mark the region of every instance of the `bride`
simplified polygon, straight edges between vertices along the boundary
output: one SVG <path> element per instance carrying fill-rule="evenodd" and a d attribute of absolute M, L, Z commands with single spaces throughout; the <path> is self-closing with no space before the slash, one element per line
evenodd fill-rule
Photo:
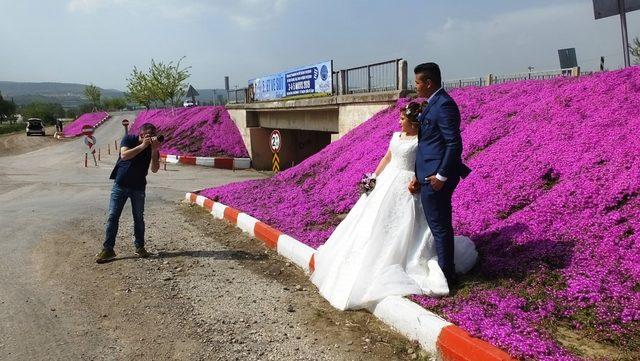
<path fill-rule="evenodd" d="M 318 249 L 315 255 L 315 270 L 311 278 L 321 294 L 336 308 L 341 310 L 365 308 L 389 296 L 401 296 L 415 294 L 438 296 L 448 295 L 449 291 L 446 279 L 438 264 L 436 251 L 432 235 L 426 221 L 419 196 L 411 195 L 406 186 L 413 179 L 416 155 L 419 103 L 411 102 L 402 110 L 400 122 L 403 130 L 392 135 L 388 151 L 375 170 L 376 185 L 369 195 L 362 195 L 345 219 L 340 223 L 325 244 Z M 456 237 L 454 251 L 456 271 L 463 274 L 472 268 L 477 258 L 475 247 L 468 237 Z"/>

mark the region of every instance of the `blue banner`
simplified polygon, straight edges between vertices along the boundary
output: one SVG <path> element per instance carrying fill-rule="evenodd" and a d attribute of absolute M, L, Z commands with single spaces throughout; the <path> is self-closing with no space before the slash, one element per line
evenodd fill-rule
<path fill-rule="evenodd" d="M 249 96 L 252 101 L 261 101 L 282 99 L 288 97 L 309 95 L 318 96 L 331 95 L 333 87 L 332 80 L 332 61 L 325 62 L 300 68 L 294 69 L 284 72 L 250 80 L 249 83 Z"/>

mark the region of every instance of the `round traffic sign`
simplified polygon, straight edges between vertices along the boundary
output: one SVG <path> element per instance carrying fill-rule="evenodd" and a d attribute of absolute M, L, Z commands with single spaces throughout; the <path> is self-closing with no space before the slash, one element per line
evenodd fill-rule
<path fill-rule="evenodd" d="M 94 136 L 90 135 L 89 135 L 85 137 L 84 141 L 85 145 L 86 145 L 90 148 L 92 148 L 96 143 L 96 139 Z"/>
<path fill-rule="evenodd" d="M 271 134 L 270 139 L 270 147 L 272 151 L 272 152 L 276 153 L 280 151 L 281 147 L 281 135 L 279 131 L 278 130 L 274 130 Z"/>
<path fill-rule="evenodd" d="M 82 133 L 87 136 L 92 135 L 95 129 L 93 126 L 89 125 L 84 125 L 82 128 Z"/>
<path fill-rule="evenodd" d="M 122 121 L 122 125 L 126 127 L 127 126 L 129 125 L 129 120 L 127 119 L 123 119 Z"/>

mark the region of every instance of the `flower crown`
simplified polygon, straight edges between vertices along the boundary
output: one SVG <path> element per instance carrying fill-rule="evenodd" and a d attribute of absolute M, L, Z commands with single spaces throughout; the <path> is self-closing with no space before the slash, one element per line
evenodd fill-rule
<path fill-rule="evenodd" d="M 411 108 L 410 107 L 411 104 L 416 102 L 409 102 L 404 108 L 404 113 L 406 116 L 410 116 L 415 113 L 413 113 Z M 422 111 L 423 111 L 427 104 L 426 100 L 425 102 L 417 104 L 419 105 L 418 110 L 416 117 L 419 117 Z"/>

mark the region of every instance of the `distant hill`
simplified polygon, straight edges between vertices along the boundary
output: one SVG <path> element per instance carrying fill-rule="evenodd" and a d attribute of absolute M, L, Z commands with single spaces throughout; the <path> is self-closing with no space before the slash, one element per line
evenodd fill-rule
<path fill-rule="evenodd" d="M 74 107 L 86 102 L 86 98 L 83 93 L 86 86 L 85 84 L 46 82 L 22 82 L 0 81 L 0 91 L 5 99 L 12 99 L 19 105 L 27 104 L 35 101 L 44 102 L 59 103 L 66 108 Z M 103 99 L 121 97 L 125 94 L 121 91 L 113 89 L 101 89 Z"/>
<path fill-rule="evenodd" d="M 0 81 L 0 91 L 5 99 L 13 99 L 18 105 L 22 105 L 34 102 L 60 103 L 64 108 L 72 108 L 86 102 L 87 100 L 83 93 L 86 86 L 85 84 L 49 82 L 22 82 Z M 227 100 L 227 92 L 223 89 L 196 89 L 200 95 L 195 98 L 202 104 L 219 103 L 221 96 L 224 102 Z M 124 92 L 113 89 L 101 89 L 102 93 L 102 99 L 116 98 L 124 96 Z"/>

